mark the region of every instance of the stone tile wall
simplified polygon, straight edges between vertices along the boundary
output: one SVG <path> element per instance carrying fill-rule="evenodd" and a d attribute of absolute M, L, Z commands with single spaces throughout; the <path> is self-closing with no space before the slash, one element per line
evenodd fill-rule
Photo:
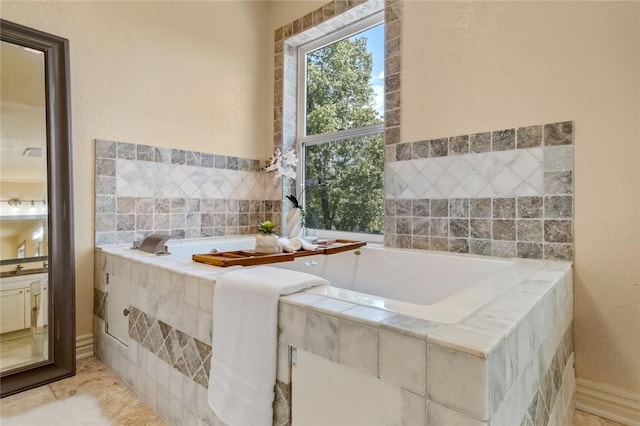
<path fill-rule="evenodd" d="M 110 141 L 96 140 L 95 221 L 96 245 L 128 243 L 142 239 L 153 232 L 171 235 L 175 239 L 247 234 L 256 233 L 258 225 L 268 219 L 280 223 L 282 204 L 279 193 L 274 193 L 274 177 L 261 171 L 259 161 L 235 157 Z"/>
<path fill-rule="evenodd" d="M 401 143 L 386 147 L 385 180 L 385 245 L 393 247 L 408 248 L 468 253 L 488 256 L 570 260 L 573 256 L 573 122 L 564 122 L 409 143 Z"/>

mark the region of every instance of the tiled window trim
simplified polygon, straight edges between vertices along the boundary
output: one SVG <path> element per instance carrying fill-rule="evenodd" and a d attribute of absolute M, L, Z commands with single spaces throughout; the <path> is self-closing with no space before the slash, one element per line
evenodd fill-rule
<path fill-rule="evenodd" d="M 532 196 L 505 197 L 416 199 L 410 198 L 386 198 L 385 203 L 385 245 L 392 247 L 454 252 L 497 257 L 514 257 L 557 260 L 573 260 L 573 158 L 558 162 L 553 158 L 554 150 L 564 145 L 572 150 L 574 133 L 573 122 L 568 121 L 431 140 L 397 144 L 392 151 L 387 150 L 387 163 L 417 160 L 428 158 L 462 155 L 487 155 L 493 151 L 520 150 L 536 148 L 545 150 L 542 164 L 543 184 L 540 194 Z"/>
<path fill-rule="evenodd" d="M 385 145 L 392 145 L 400 142 L 401 117 L 400 88 L 402 25 L 402 0 L 333 0 L 319 8 L 275 30 L 274 37 L 274 149 L 288 150 L 295 148 L 296 122 L 296 95 L 297 91 L 296 70 L 296 46 L 318 37 L 384 8 L 385 18 Z M 282 200 L 293 192 L 293 183 L 286 179 L 282 185 Z M 290 207 L 288 203 L 283 203 L 283 219 Z"/>

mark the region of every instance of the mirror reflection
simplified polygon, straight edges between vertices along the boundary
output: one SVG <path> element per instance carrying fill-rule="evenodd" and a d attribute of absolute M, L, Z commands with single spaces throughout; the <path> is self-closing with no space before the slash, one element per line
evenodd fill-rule
<path fill-rule="evenodd" d="M 2 41 L 0 49 L 0 230 L 0 372 L 48 359 L 48 267 L 47 148 L 45 97 L 44 53 Z"/>

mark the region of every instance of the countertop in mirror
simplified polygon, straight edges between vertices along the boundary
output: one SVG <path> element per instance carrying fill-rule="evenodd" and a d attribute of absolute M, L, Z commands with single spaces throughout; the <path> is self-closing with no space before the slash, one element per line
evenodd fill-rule
<path fill-rule="evenodd" d="M 38 274 L 42 273 L 46 273 L 48 272 L 48 268 L 36 268 L 32 269 L 24 269 L 19 271 L 15 270 L 10 271 L 0 272 L 0 278 L 14 277 L 19 276 Z"/>

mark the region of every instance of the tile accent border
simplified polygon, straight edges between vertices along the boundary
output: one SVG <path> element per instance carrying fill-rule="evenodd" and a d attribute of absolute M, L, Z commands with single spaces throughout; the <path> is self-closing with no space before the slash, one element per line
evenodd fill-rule
<path fill-rule="evenodd" d="M 385 173 L 385 245 L 393 247 L 455 252 L 498 257 L 516 257 L 540 259 L 569 260 L 573 259 L 573 122 L 562 122 L 431 140 L 397 144 L 386 152 L 387 158 Z M 432 195 L 424 199 L 414 194 Z"/>
<path fill-rule="evenodd" d="M 544 374 L 533 399 L 522 422 L 522 425 L 530 426 L 542 424 L 544 425 L 549 424 L 550 417 L 554 407 L 555 402 L 563 385 L 567 378 L 563 374 L 569 362 L 574 351 L 573 344 L 573 322 L 566 331 L 556 352 L 555 353 L 548 369 Z"/>
<path fill-rule="evenodd" d="M 261 222 L 270 219 L 277 223 L 281 220 L 282 200 L 273 200 L 271 178 L 261 171 L 259 161 L 242 158 L 103 140 L 96 140 L 95 215 L 95 245 L 131 243 L 135 240 L 141 240 L 153 232 L 167 234 L 175 239 L 254 234 Z"/>
<path fill-rule="evenodd" d="M 106 320 L 106 314 L 105 316 L 106 308 L 106 303 L 107 303 L 106 299 L 107 293 L 95 288 L 94 287 L 93 314 L 102 320 Z"/>
<path fill-rule="evenodd" d="M 129 337 L 170 366 L 202 386 L 206 388 L 208 383 L 212 351 L 211 346 L 175 328 L 170 325 L 151 316 L 130 305 L 128 332 Z"/>
<path fill-rule="evenodd" d="M 569 145 L 573 145 L 573 123 L 568 121 L 556 123 L 490 131 L 479 133 L 411 142 L 401 143 L 389 148 L 388 157 L 390 161 L 405 161 L 413 159 L 430 158 L 469 154 L 541 147 Z"/>
<path fill-rule="evenodd" d="M 275 396 L 273 406 L 273 426 L 291 426 L 291 421 L 290 417 L 291 409 L 291 384 L 286 384 L 276 379 Z"/>
<path fill-rule="evenodd" d="M 385 234 L 396 234 L 396 247 L 464 253 L 487 256 L 561 260 L 571 260 L 573 254 L 572 225 L 572 195 L 539 197 L 423 199 L 410 199 L 386 200 L 385 208 L 387 216 Z"/>
<path fill-rule="evenodd" d="M 109 159 L 121 159 L 193 166 L 244 171 L 259 171 L 261 167 L 259 160 L 230 156 L 216 155 L 208 153 L 129 143 L 105 140 L 96 140 L 96 158 L 102 158 L 102 162 L 97 162 L 97 171 L 99 166 L 104 169 L 113 167 L 113 162 L 107 161 Z"/>

